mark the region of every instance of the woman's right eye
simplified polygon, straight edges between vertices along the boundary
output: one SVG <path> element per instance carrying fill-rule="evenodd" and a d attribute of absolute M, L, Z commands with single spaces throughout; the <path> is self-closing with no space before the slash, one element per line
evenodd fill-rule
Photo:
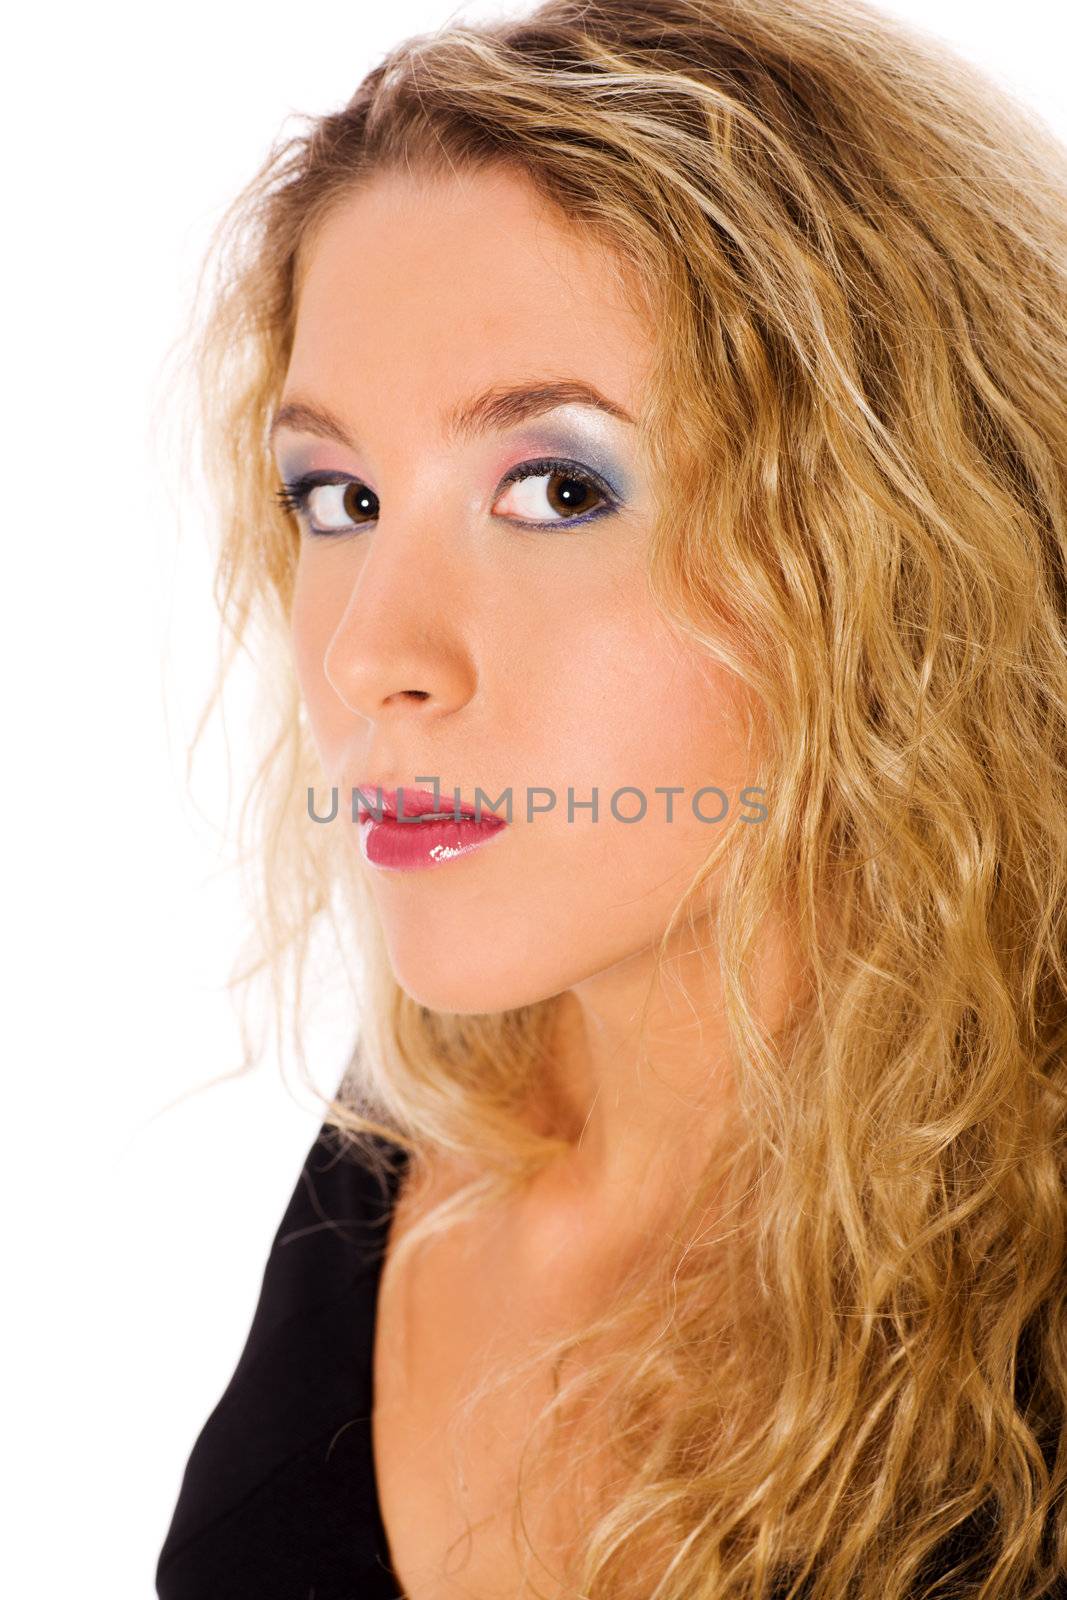
<path fill-rule="evenodd" d="M 311 534 L 324 536 L 341 534 L 377 518 L 379 509 L 377 497 L 366 485 L 356 480 L 324 480 L 316 474 L 309 474 L 292 481 L 287 481 L 276 497 L 283 509 L 296 514 L 303 520 Z"/>

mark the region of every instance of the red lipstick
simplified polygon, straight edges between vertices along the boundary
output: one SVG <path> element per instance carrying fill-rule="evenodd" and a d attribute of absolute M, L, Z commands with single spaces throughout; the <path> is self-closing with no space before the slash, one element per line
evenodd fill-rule
<path fill-rule="evenodd" d="M 363 858 L 374 866 L 402 872 L 440 865 L 471 853 L 499 835 L 509 824 L 488 809 L 474 806 L 430 791 L 404 787 L 397 790 L 358 785 L 360 842 Z"/>

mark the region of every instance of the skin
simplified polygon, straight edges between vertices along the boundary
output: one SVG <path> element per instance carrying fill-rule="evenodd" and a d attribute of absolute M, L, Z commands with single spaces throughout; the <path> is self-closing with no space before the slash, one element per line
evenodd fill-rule
<path fill-rule="evenodd" d="M 492 1012 L 562 995 L 553 1080 L 545 1082 L 545 1116 L 574 1139 L 574 1156 L 544 1186 L 549 1234 L 570 1238 L 579 1220 L 615 1227 L 621 1193 L 636 1225 L 638 1195 L 664 1203 L 662 1149 L 674 1149 L 673 1176 L 697 1170 L 707 1128 L 692 1111 L 721 1105 L 729 1080 L 719 984 L 686 935 L 674 946 L 672 976 L 648 1013 L 651 1069 L 635 1067 L 635 1030 L 657 940 L 684 885 L 722 827 L 738 826 L 741 789 L 752 780 L 741 685 L 677 634 L 653 602 L 644 573 L 654 491 L 631 424 L 573 402 L 513 427 L 454 443 L 442 425 L 449 407 L 493 384 L 581 378 L 636 419 L 652 355 L 652 329 L 618 263 L 513 173 L 492 169 L 446 178 L 382 173 L 335 205 L 303 256 L 295 339 L 281 403 L 309 400 L 342 420 L 351 448 L 287 425 L 273 437 L 281 477 L 322 468 L 355 477 L 378 497 L 375 520 L 345 523 L 340 492 L 320 504 L 320 520 L 347 531 L 318 538 L 303 529 L 291 622 L 294 662 L 325 777 L 345 797 L 361 782 L 393 787 L 438 775 L 443 793 L 516 795 L 513 825 L 485 849 L 419 873 L 368 871 L 397 980 L 423 1004 L 448 1012 Z M 499 489 L 508 467 L 546 454 L 609 468 L 627 501 L 611 514 L 568 528 L 545 476 Z M 780 939 L 768 937 L 764 983 L 770 1013 L 783 1005 L 789 972 Z M 690 794 L 714 782 L 732 799 L 727 820 L 714 826 L 693 817 Z M 617 822 L 607 802 L 621 785 L 637 786 L 650 800 L 642 822 Z M 533 785 L 555 790 L 557 809 L 526 821 L 525 793 Z M 565 812 L 568 785 L 580 801 L 599 788 L 601 814 Z M 684 785 L 669 824 L 659 785 Z"/>

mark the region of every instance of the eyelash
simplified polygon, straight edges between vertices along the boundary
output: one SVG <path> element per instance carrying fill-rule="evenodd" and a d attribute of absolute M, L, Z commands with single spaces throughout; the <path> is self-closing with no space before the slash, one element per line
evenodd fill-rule
<path fill-rule="evenodd" d="M 605 503 L 588 513 L 546 522 L 527 521 L 512 516 L 500 519 L 522 528 L 543 531 L 586 524 L 619 508 L 619 501 L 600 477 L 577 463 L 557 458 L 540 458 L 524 462 L 511 469 L 501 481 L 498 494 L 512 483 L 547 475 L 561 475 L 587 486 L 603 497 Z M 362 480 L 324 471 L 304 474 L 293 480 L 287 480 L 282 488 L 276 491 L 276 500 L 283 510 L 307 520 L 307 502 L 312 491 L 317 487 L 362 484 Z M 310 537 L 335 538 L 372 525 L 374 518 L 345 530 L 317 530 L 306 524 Z"/>

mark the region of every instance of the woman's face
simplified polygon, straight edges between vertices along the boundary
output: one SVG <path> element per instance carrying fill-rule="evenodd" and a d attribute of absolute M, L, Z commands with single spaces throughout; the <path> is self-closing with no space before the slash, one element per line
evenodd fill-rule
<path fill-rule="evenodd" d="M 674 634 L 650 598 L 645 573 L 654 497 L 634 426 L 651 357 L 650 331 L 623 291 L 616 260 L 543 201 L 523 179 L 496 169 L 460 179 L 383 174 L 339 203 L 311 241 L 303 266 L 295 339 L 281 406 L 298 407 L 273 433 L 281 478 L 323 473 L 298 512 L 301 542 L 292 620 L 293 654 L 325 780 L 339 789 L 337 819 L 364 858 L 398 982 L 421 1003 L 440 1011 L 491 1012 L 536 1002 L 649 952 L 695 867 L 741 812 L 746 770 L 738 684 Z M 511 825 L 456 833 L 450 842 L 487 841 L 455 854 L 413 840 L 420 823 L 394 824 L 389 834 L 424 863 L 401 871 L 352 816 L 352 789 L 432 789 L 438 779 L 442 809 L 495 801 L 512 791 Z M 700 820 L 691 804 L 696 790 L 719 786 L 730 804 L 725 821 Z M 561 385 L 547 407 L 508 394 Z M 721 814 L 722 798 L 706 793 L 696 804 L 708 820 Z"/>

